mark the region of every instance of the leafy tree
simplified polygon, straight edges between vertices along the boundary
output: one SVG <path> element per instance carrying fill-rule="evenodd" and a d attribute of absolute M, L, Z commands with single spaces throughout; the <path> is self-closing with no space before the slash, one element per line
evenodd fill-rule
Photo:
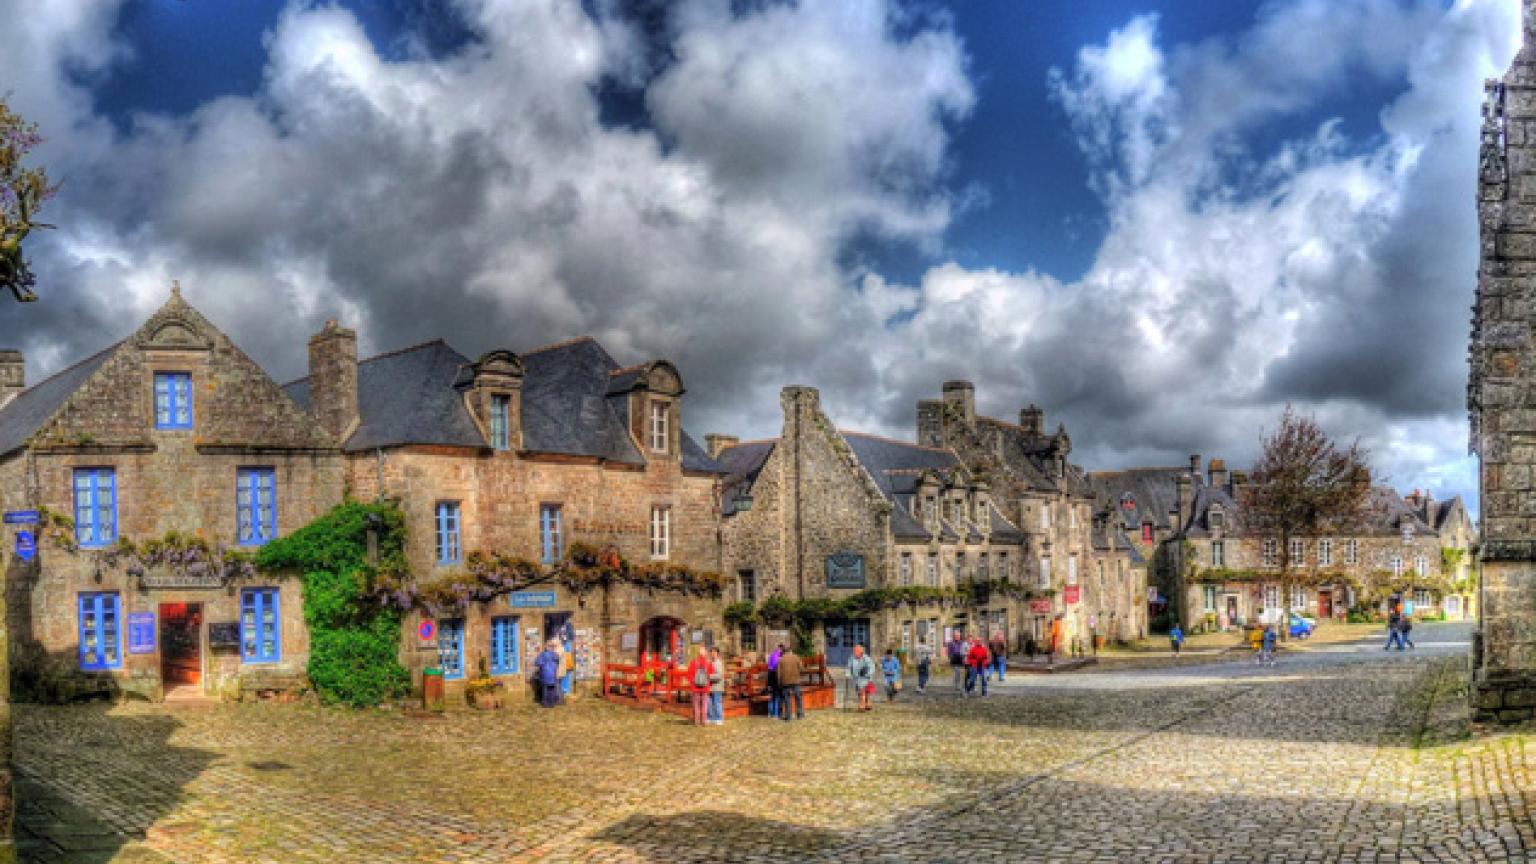
<path fill-rule="evenodd" d="M 1370 483 L 1369 454 L 1356 440 L 1345 446 L 1335 442 L 1311 417 L 1299 415 L 1288 405 L 1275 432 L 1261 438 L 1261 455 L 1253 470 L 1252 482 L 1244 488 L 1243 510 L 1246 530 L 1253 536 L 1274 539 L 1278 545 L 1282 609 L 1288 608 L 1284 590 L 1291 582 L 1291 539 L 1324 536 L 1355 528 L 1364 521 Z M 1282 618 L 1279 635 L 1284 639 L 1286 631 Z"/>
<path fill-rule="evenodd" d="M 35 283 L 35 277 L 22 253 L 21 245 L 32 229 L 54 227 L 34 220 L 39 208 L 54 194 L 56 187 L 50 185 L 45 171 L 40 167 L 24 168 L 22 164 L 27 154 L 42 142 L 35 123 L 29 123 L 11 110 L 4 100 L 0 98 L 0 285 L 10 290 L 19 302 L 29 302 L 37 299 L 32 287 Z"/>

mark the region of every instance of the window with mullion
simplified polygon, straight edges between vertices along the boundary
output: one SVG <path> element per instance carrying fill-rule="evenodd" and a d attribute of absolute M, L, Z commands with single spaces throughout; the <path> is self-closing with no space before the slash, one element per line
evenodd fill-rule
<path fill-rule="evenodd" d="M 499 616 L 491 619 L 491 648 L 489 662 L 492 674 L 504 675 L 517 674 L 519 670 L 519 619 L 515 616 Z"/>
<path fill-rule="evenodd" d="M 185 372 L 160 372 L 154 374 L 154 389 L 156 428 L 163 429 L 192 429 L 192 391 L 190 374 Z"/>
<path fill-rule="evenodd" d="M 276 588 L 243 589 L 241 600 L 241 629 L 242 663 L 273 663 L 279 661 L 281 648 L 279 594 Z"/>
<path fill-rule="evenodd" d="M 545 563 L 554 563 L 560 560 L 563 555 L 562 507 L 556 504 L 541 505 L 540 519 L 542 556 Z"/>
<path fill-rule="evenodd" d="M 276 538 L 275 470 L 271 468 L 259 467 L 237 469 L 237 542 L 242 545 L 260 545 Z"/>
<path fill-rule="evenodd" d="M 462 679 L 464 675 L 464 619 L 451 619 L 439 622 L 439 630 L 438 649 L 440 665 L 445 679 Z"/>
<path fill-rule="evenodd" d="M 670 549 L 670 509 L 663 506 L 654 506 L 652 510 L 651 525 L 651 558 L 663 561 L 669 557 Z"/>
<path fill-rule="evenodd" d="M 117 540 L 117 505 L 115 481 L 115 470 L 111 468 L 78 468 L 73 471 L 76 542 L 82 547 L 101 547 L 110 545 Z"/>
<path fill-rule="evenodd" d="M 119 625 L 120 612 L 119 595 L 115 592 L 93 592 L 80 594 L 78 599 L 80 668 L 84 670 L 116 669 L 121 667 L 121 639 Z"/>
<path fill-rule="evenodd" d="M 491 400 L 490 425 L 492 447 L 496 450 L 503 451 L 510 449 L 510 397 L 503 395 L 492 395 Z"/>
<path fill-rule="evenodd" d="M 451 564 L 459 562 L 461 557 L 460 508 L 459 502 L 444 502 L 436 504 L 436 535 L 437 563 L 442 564 Z"/>

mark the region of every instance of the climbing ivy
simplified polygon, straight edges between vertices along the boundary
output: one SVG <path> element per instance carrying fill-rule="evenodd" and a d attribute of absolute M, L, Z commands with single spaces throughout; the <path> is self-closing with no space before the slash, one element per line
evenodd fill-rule
<path fill-rule="evenodd" d="M 382 581 L 396 582 L 405 574 L 405 517 L 396 505 L 389 502 L 366 504 L 349 500 L 294 533 L 266 544 L 256 556 L 256 565 L 264 571 L 281 570 L 301 572 L 303 580 L 304 617 L 310 636 L 308 675 L 323 701 L 357 707 L 374 705 L 409 692 L 409 674 L 399 662 L 400 610 L 376 601 L 375 586 Z M 368 559 L 368 533 L 371 526 L 377 534 L 378 564 L 373 566 Z"/>

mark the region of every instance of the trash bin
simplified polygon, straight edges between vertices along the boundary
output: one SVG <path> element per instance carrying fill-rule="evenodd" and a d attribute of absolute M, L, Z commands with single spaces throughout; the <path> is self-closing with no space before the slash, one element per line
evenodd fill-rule
<path fill-rule="evenodd" d="M 424 705 L 427 710 L 438 711 L 445 711 L 445 699 L 443 671 L 439 668 L 424 668 L 423 675 Z"/>

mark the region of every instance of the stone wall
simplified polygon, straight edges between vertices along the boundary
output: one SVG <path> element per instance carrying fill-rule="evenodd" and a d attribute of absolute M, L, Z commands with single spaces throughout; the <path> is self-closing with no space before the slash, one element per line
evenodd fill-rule
<path fill-rule="evenodd" d="M 1482 576 L 1479 632 L 1474 638 L 1474 705 L 1481 720 L 1519 721 L 1536 717 L 1536 537 L 1536 363 L 1532 325 L 1536 320 L 1536 132 L 1536 10 L 1525 0 L 1524 45 L 1501 81 L 1489 82 L 1479 163 L 1478 205 L 1481 260 L 1474 311 L 1469 406 L 1473 428 L 1472 447 L 1481 456 Z"/>
<path fill-rule="evenodd" d="M 408 524 L 407 558 L 412 573 L 426 580 L 460 569 L 461 564 L 438 564 L 436 549 L 436 504 L 441 501 L 459 501 L 463 553 L 478 550 L 538 560 L 542 557 L 540 507 L 547 504 L 561 507 L 565 548 L 575 542 L 617 550 L 627 561 L 651 562 L 650 519 L 653 505 L 671 510 L 671 551 L 666 560 L 700 570 L 719 572 L 721 565 L 716 476 L 684 471 L 676 457 L 656 456 L 645 467 L 600 464 L 594 459 L 531 455 L 460 448 L 415 446 L 349 456 L 348 485 L 354 496 L 367 501 L 380 495 L 399 500 Z M 720 600 L 621 585 L 580 599 L 551 585 L 531 590 L 555 592 L 555 603 L 548 607 L 513 606 L 506 597 L 472 607 L 465 618 L 465 659 L 472 673 L 489 649 L 491 616 L 518 615 L 525 642 L 520 659 L 526 671 L 531 666 L 529 631 L 548 637 L 545 615 L 570 614 L 575 629 L 589 632 L 587 656 L 611 662 L 635 662 L 639 647 L 625 647 L 627 633 L 637 636 L 642 623 L 657 618 L 674 619 L 717 640 L 723 633 Z M 423 644 L 415 635 L 419 616 L 405 622 L 402 658 L 419 683 L 422 667 L 437 665 L 435 642 Z M 450 697 L 463 685 L 449 681 Z"/>

